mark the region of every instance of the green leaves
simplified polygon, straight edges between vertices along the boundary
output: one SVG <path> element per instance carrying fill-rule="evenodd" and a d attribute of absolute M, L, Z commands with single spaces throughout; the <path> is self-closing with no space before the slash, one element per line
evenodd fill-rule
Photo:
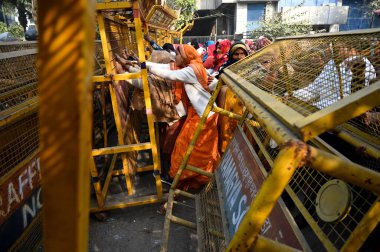
<path fill-rule="evenodd" d="M 264 20 L 260 21 L 260 27 L 251 32 L 251 36 L 254 38 L 258 38 L 260 36 L 264 36 L 269 38 L 272 40 L 279 37 L 290 36 L 296 35 L 307 34 L 313 30 L 311 25 L 305 22 L 300 22 L 288 23 L 283 21 L 280 16 L 276 16 L 269 20 Z"/>
<path fill-rule="evenodd" d="M 20 39 L 24 38 L 24 30 L 22 26 L 18 24 L 13 24 L 9 26 L 8 30 L 12 35 L 14 37 Z"/>
<path fill-rule="evenodd" d="M 17 24 L 13 24 L 8 27 L 7 26 L 5 23 L 1 22 L 0 23 L 0 33 L 6 32 L 10 32 L 13 37 L 18 39 L 22 39 L 24 37 L 24 33 L 23 28 L 22 26 Z"/>
<path fill-rule="evenodd" d="M 188 22 L 188 21 L 192 20 L 194 16 L 194 12 L 196 11 L 196 1 L 194 0 L 167 0 L 166 3 L 170 7 L 175 10 L 181 10 L 180 16 L 175 25 L 177 29 L 178 28 L 182 26 Z"/>

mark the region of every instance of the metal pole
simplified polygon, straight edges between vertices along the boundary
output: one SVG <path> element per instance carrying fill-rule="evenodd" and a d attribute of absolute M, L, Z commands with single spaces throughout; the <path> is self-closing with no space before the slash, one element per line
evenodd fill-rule
<path fill-rule="evenodd" d="M 215 42 L 217 39 L 217 18 L 216 16 L 215 23 Z"/>
<path fill-rule="evenodd" d="M 90 80 L 93 73 L 95 26 L 95 1 L 83 0 L 64 0 L 58 1 L 40 0 L 38 6 L 38 18 L 40 31 L 38 72 L 40 81 L 38 87 L 40 102 L 39 114 L 40 118 L 41 169 L 43 194 L 43 234 L 45 251 L 88 251 L 88 239 L 90 192 L 89 182 L 90 178 L 88 168 L 91 161 L 92 97 L 93 85 Z M 64 29 L 64 32 L 53 32 Z M 60 20 L 55 23 L 51 20 Z"/>

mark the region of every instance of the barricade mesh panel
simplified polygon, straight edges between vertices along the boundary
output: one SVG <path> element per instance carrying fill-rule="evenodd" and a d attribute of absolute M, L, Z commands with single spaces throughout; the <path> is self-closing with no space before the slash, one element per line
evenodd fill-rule
<path fill-rule="evenodd" d="M 250 56 L 227 68 L 238 75 L 249 83 L 267 92 L 303 115 L 308 116 L 322 109 L 333 106 L 336 102 L 349 96 L 367 87 L 380 79 L 380 31 L 361 34 L 349 34 L 332 36 L 310 37 L 301 37 L 294 39 L 281 39 Z M 357 129 L 368 141 L 375 142 L 370 138 L 380 139 L 380 108 L 377 107 L 363 115 L 346 123 Z"/>
<path fill-rule="evenodd" d="M 27 157 L 38 149 L 39 145 L 39 124 L 37 111 L 33 114 L 6 126 L 0 130 L 0 177 L 4 176 L 8 172 L 11 170 L 21 162 Z"/>
<path fill-rule="evenodd" d="M 330 181 L 335 178 L 322 173 L 312 168 L 306 166 L 297 169 L 289 184 L 289 189 L 294 192 L 298 199 L 311 217 L 311 221 L 317 223 L 318 229 L 313 232 L 323 232 L 338 250 L 342 247 L 351 234 L 355 229 L 360 221 L 366 214 L 369 209 L 376 201 L 376 196 L 372 193 L 359 187 L 349 184 L 348 184 L 352 193 L 352 197 L 351 208 L 346 217 L 342 220 L 338 222 L 332 223 L 325 222 L 318 217 L 316 210 L 316 203 L 317 195 L 320 189 L 326 182 Z M 280 149 L 272 142 L 274 141 L 262 127 L 254 127 L 254 133 L 263 145 L 265 149 L 260 149 L 258 145 L 254 146 L 257 152 L 267 152 L 271 162 L 274 161 Z M 269 172 L 271 168 L 264 155 L 259 155 L 260 159 Z M 365 166 L 369 164 L 365 159 L 361 159 L 358 163 Z M 373 161 L 370 164 L 379 166 L 379 162 Z M 376 170 L 375 166 L 368 167 Z M 316 146 L 311 143 L 308 144 Z"/>
<path fill-rule="evenodd" d="M 100 75 L 104 74 L 105 70 L 105 66 L 103 53 L 102 49 L 101 40 L 100 42 L 99 40 L 95 42 L 95 53 L 94 58 L 95 62 L 94 67 L 94 75 Z"/>
<path fill-rule="evenodd" d="M 22 103 L 26 103 L 37 96 L 37 84 L 38 78 L 35 64 L 37 53 L 35 49 L 26 50 L 0 54 L 0 63 L 2 67 L 2 71 L 0 73 L 0 112 L 10 109 Z"/>
<path fill-rule="evenodd" d="M 207 185 L 197 197 L 199 198 L 199 203 L 197 203 L 197 213 L 198 231 L 199 247 L 200 251 L 214 251 L 216 252 L 225 250 L 225 243 L 223 227 L 223 223 L 221 215 L 221 211 L 216 182 L 214 176 Z"/>
<path fill-rule="evenodd" d="M 35 218 L 23 235 L 22 238 L 17 241 L 12 247 L 9 251 L 43 251 L 42 227 L 42 213 L 39 213 Z"/>

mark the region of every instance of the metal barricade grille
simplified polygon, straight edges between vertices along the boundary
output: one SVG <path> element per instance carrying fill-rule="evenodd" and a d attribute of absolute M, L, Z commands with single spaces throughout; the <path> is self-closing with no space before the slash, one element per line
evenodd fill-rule
<path fill-rule="evenodd" d="M 380 78 L 380 49 L 379 32 L 371 32 L 373 33 L 351 34 L 335 36 L 311 37 L 291 39 L 281 39 L 250 56 L 227 68 L 238 75 L 249 83 L 267 92 L 303 115 L 308 116 L 322 109 L 333 106 L 338 101 L 346 98 L 372 84 Z M 380 140 L 380 112 L 378 107 L 364 115 L 352 120 L 348 124 L 367 134 L 366 140 L 375 137 Z"/>
<path fill-rule="evenodd" d="M 345 218 L 339 222 L 331 223 L 325 222 L 318 217 L 316 210 L 316 201 L 318 192 L 323 185 L 334 178 L 309 167 L 303 167 L 298 169 L 297 169 L 289 184 L 289 188 L 296 196 L 298 201 L 300 201 L 310 217 L 306 216 L 304 217 L 309 221 L 314 222 L 317 226 L 318 231 L 314 229 L 314 232 L 322 232 L 338 250 L 342 247 L 351 234 L 355 229 L 360 221 L 366 214 L 369 209 L 376 201 L 376 196 L 372 193 L 359 187 L 348 184 L 352 193 L 352 197 L 351 208 Z M 277 147 L 270 147 L 271 143 L 268 141 L 269 135 L 262 127 L 254 127 L 254 133 L 265 149 L 260 149 L 261 152 L 266 152 L 267 156 L 259 155 L 259 156 L 263 164 L 268 164 L 266 157 L 270 157 L 270 163 L 272 163 L 278 154 L 279 148 Z M 368 162 L 365 158 L 358 163 L 374 170 L 379 164 L 379 162 L 375 160 Z M 314 144 L 310 143 L 308 144 L 315 146 Z"/>
<path fill-rule="evenodd" d="M 197 210 L 197 224 L 198 239 L 199 247 L 200 251 L 213 251 L 217 252 L 225 250 L 225 241 L 223 227 L 223 223 L 221 215 L 221 209 L 219 203 L 218 191 L 215 179 L 215 176 L 214 176 L 200 194 L 196 196 L 197 204 L 196 202 Z"/>
<path fill-rule="evenodd" d="M 8 125 L 0 131 L 0 177 L 4 176 L 8 172 L 16 166 L 21 162 L 27 157 L 38 149 L 39 145 L 39 125 L 37 111 L 35 113 L 20 120 Z"/>
<path fill-rule="evenodd" d="M 35 49 L 30 49 L 33 51 L 20 51 L 0 54 L 0 63 L 2 66 L 2 70 L 0 73 L 0 112 L 6 110 L 10 109 L 22 103 L 28 104 L 28 100 L 31 100 L 37 96 L 37 83 L 38 79 L 37 72 L 35 68 L 36 54 Z"/>
<path fill-rule="evenodd" d="M 166 27 L 170 25 L 173 21 L 174 20 L 170 17 L 164 14 L 163 12 L 155 11 L 153 14 L 152 18 L 150 19 L 150 23 L 151 22 L 158 25 Z"/>
<path fill-rule="evenodd" d="M 95 53 L 94 58 L 95 62 L 94 67 L 94 75 L 99 75 L 104 74 L 105 69 L 104 64 L 105 66 L 104 59 L 102 48 L 101 41 L 97 40 L 95 43 Z"/>
<path fill-rule="evenodd" d="M 10 251 L 43 251 L 42 227 L 42 213 L 39 213 L 35 218 L 23 235 L 9 250 Z"/>

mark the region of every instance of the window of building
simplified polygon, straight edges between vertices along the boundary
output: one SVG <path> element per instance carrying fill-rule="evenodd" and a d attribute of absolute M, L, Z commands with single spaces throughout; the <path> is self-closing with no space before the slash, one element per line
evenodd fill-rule
<path fill-rule="evenodd" d="M 264 19 L 265 11 L 265 3 L 248 3 L 247 6 L 247 12 L 248 10 L 247 19 L 247 30 L 250 31 L 251 31 L 259 27 L 259 24 L 260 20 Z"/>

